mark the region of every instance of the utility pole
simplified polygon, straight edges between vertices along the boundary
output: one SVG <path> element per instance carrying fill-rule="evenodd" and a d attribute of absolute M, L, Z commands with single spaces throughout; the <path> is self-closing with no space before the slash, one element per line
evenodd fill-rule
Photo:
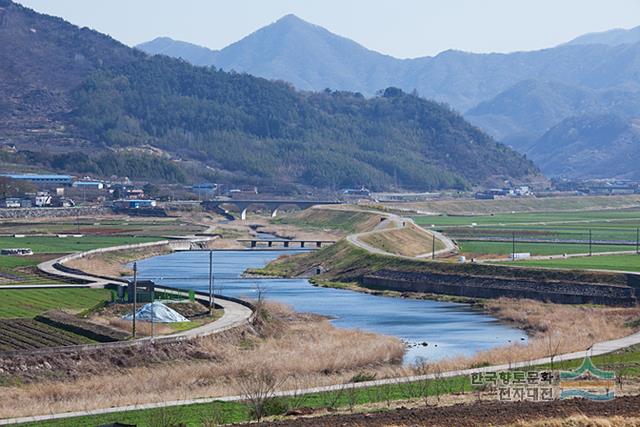
<path fill-rule="evenodd" d="M 153 341 L 155 329 L 154 325 L 155 315 L 155 309 L 154 305 L 155 297 L 155 284 L 154 282 L 151 293 L 151 337 Z"/>
<path fill-rule="evenodd" d="M 435 234 L 432 233 L 432 260 L 435 260 L 435 241 L 436 239 Z"/>
<path fill-rule="evenodd" d="M 589 229 L 589 256 L 592 256 L 592 231 L 593 230 Z"/>
<path fill-rule="evenodd" d="M 133 306 L 132 329 L 132 333 L 134 340 L 136 337 L 136 322 L 137 300 L 137 262 L 134 262 L 133 271 L 134 271 L 133 288 Z"/>
<path fill-rule="evenodd" d="M 214 304 L 213 289 L 213 252 L 211 249 L 209 252 L 209 315 L 211 316 L 213 313 Z"/>

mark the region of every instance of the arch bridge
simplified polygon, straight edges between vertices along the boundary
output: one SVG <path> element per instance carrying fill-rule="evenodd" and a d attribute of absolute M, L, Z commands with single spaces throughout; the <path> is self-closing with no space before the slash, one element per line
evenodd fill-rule
<path fill-rule="evenodd" d="M 295 207 L 301 210 L 304 210 L 316 205 L 325 205 L 338 204 L 342 203 L 338 201 L 318 200 L 298 200 L 294 199 L 286 200 L 242 200 L 233 199 L 229 200 L 213 200 L 203 201 L 202 205 L 205 210 L 214 211 L 231 218 L 228 207 L 235 207 L 240 214 L 241 220 L 246 220 L 247 212 L 253 209 L 263 208 L 269 210 L 273 218 L 277 217 L 278 210 L 288 207 Z"/>

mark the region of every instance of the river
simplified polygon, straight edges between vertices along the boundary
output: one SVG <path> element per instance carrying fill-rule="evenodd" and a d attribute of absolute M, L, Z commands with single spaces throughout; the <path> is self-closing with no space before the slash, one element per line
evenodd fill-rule
<path fill-rule="evenodd" d="M 248 268 L 261 267 L 281 255 L 299 253 L 299 250 L 278 251 L 258 250 L 240 251 L 214 251 L 214 262 L 215 292 L 234 297 L 255 299 L 257 286 L 263 289 L 266 299 L 281 302 L 289 305 L 299 312 L 311 312 L 331 317 L 333 325 L 343 328 L 355 328 L 398 337 L 409 344 L 404 363 L 412 363 L 421 358 L 432 361 L 459 356 L 470 356 L 477 352 L 512 343 L 525 343 L 527 338 L 524 332 L 501 323 L 495 319 L 464 304 L 426 300 L 419 300 L 380 296 L 346 290 L 316 287 L 304 279 L 245 279 L 240 276 Z M 158 283 L 182 288 L 207 291 L 208 287 L 209 253 L 201 251 L 176 252 L 139 261 L 138 265 L 140 278 L 154 280 Z"/>

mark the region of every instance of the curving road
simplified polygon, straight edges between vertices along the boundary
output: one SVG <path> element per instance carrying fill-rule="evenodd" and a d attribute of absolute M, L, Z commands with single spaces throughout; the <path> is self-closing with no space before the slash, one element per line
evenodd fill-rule
<path fill-rule="evenodd" d="M 104 248 L 68 255 L 52 260 L 46 261 L 38 265 L 39 269 L 47 274 L 66 280 L 81 281 L 87 284 L 75 285 L 46 285 L 47 288 L 60 288 L 79 287 L 102 288 L 109 284 L 127 285 L 127 281 L 122 279 L 98 277 L 89 273 L 73 273 L 60 270 L 56 268 L 57 264 L 63 264 L 73 259 L 85 257 L 92 254 L 109 252 L 119 250 L 132 249 L 169 244 L 169 240 L 156 242 L 126 245 Z M 180 338 L 191 338 L 209 335 L 225 331 L 232 328 L 246 324 L 254 313 L 250 308 L 242 304 L 216 295 L 216 304 L 224 309 L 224 315 L 215 321 L 190 330 L 178 332 L 174 334 L 155 337 L 143 338 L 135 341 L 150 340 L 158 341 Z M 165 290 L 177 294 L 188 295 L 188 291 Z M 208 298 L 196 294 L 196 298 L 203 300 Z M 13 289 L 26 289 L 29 287 L 21 286 Z"/>
<path fill-rule="evenodd" d="M 408 259 L 423 258 L 431 258 L 433 254 L 429 252 L 412 257 L 388 252 L 376 247 L 370 245 L 359 239 L 363 237 L 376 234 L 381 234 L 392 229 L 400 229 L 412 226 L 419 232 L 423 233 L 432 238 L 436 238 L 444 244 L 444 248 L 435 252 L 435 256 L 456 253 L 457 248 L 454 242 L 448 237 L 440 233 L 430 230 L 426 230 L 416 224 L 412 218 L 402 217 L 395 214 L 363 209 L 350 209 L 335 207 L 331 207 L 331 209 L 340 209 L 358 212 L 364 212 L 383 216 L 387 218 L 378 224 L 373 230 L 349 235 L 346 237 L 347 241 L 354 245 L 371 253 Z"/>

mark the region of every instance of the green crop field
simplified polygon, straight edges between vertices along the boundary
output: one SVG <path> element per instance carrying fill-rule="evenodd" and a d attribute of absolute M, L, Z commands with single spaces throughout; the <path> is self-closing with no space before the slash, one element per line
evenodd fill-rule
<path fill-rule="evenodd" d="M 56 257 L 56 254 L 35 254 L 37 255 L 23 257 L 17 256 L 0 256 L 0 287 L 6 285 L 25 285 L 48 284 L 63 283 L 53 278 L 47 277 L 37 274 L 36 266 L 40 263 L 49 259 Z"/>
<path fill-rule="evenodd" d="M 583 211 L 577 212 L 548 212 L 504 213 L 489 215 L 461 216 L 449 216 L 445 215 L 433 216 L 417 216 L 413 218 L 419 225 L 452 226 L 469 226 L 473 224 L 477 226 L 488 226 L 518 224 L 530 224 L 549 225 L 546 223 L 590 222 L 617 221 L 622 221 L 635 222 L 636 227 L 640 226 L 640 209 L 624 209 L 620 210 Z"/>
<path fill-rule="evenodd" d="M 640 208 L 628 209 L 570 212 L 546 212 L 500 213 L 489 215 L 459 216 L 419 216 L 415 218 L 416 222 L 427 228 L 433 228 L 446 234 L 458 242 L 463 253 L 474 256 L 487 254 L 506 255 L 513 251 L 511 240 L 514 236 L 516 240 L 516 252 L 528 252 L 534 255 L 545 255 L 583 253 L 589 253 L 589 241 L 592 240 L 592 252 L 613 252 L 634 250 L 639 237 L 640 219 Z"/>
<path fill-rule="evenodd" d="M 514 262 L 515 265 L 542 267 L 569 269 L 597 269 L 617 271 L 629 271 L 640 272 L 640 255 L 629 254 L 631 255 L 606 255 L 587 257 L 579 257 L 560 259 L 541 260 L 519 261 Z"/>
<path fill-rule="evenodd" d="M 83 251 L 99 248 L 122 245 L 149 242 L 161 239 L 154 237 L 140 237 L 106 236 L 61 237 L 53 236 L 26 236 L 24 237 L 0 237 L 0 248 L 31 248 L 34 253 L 67 253 Z"/>
<path fill-rule="evenodd" d="M 0 290 L 0 318 L 30 318 L 49 310 L 56 309 L 64 309 L 76 311 L 84 311 L 111 299 L 111 295 L 110 291 L 103 289 L 71 288 L 64 288 L 62 289 L 46 289 Z"/>
<path fill-rule="evenodd" d="M 529 253 L 532 255 L 549 255 L 587 253 L 589 252 L 589 246 L 585 244 L 567 244 L 545 243 L 531 243 L 517 242 L 515 248 L 515 253 Z M 473 241 L 459 241 L 458 243 L 462 254 L 471 255 L 491 254 L 496 255 L 508 255 L 512 253 L 513 247 L 511 242 Z M 607 252 L 628 251 L 635 250 L 635 246 L 615 245 L 592 245 L 592 252 Z"/>
<path fill-rule="evenodd" d="M 574 211 L 637 208 L 640 203 L 640 195 L 621 195 L 619 196 L 573 196 L 538 198 L 514 198 L 491 200 L 458 199 L 426 201 L 422 202 L 392 202 L 384 203 L 386 207 L 405 209 L 412 209 L 420 211 L 455 214 L 476 215 L 496 213 L 525 212 L 547 212 Z"/>

